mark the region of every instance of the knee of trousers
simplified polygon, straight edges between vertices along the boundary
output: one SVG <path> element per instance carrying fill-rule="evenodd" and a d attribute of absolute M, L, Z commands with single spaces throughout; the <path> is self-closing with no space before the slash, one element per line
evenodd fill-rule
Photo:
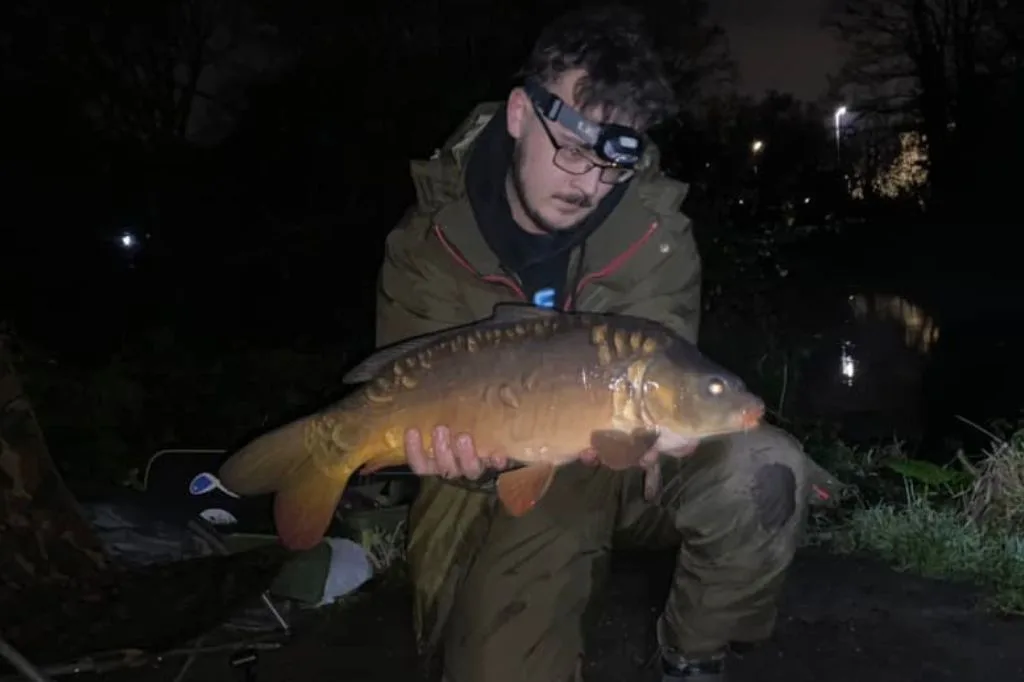
<path fill-rule="evenodd" d="M 720 469 L 719 479 L 723 482 L 719 490 L 721 504 L 728 508 L 746 510 L 742 516 L 757 526 L 760 531 L 772 535 L 796 529 L 806 510 L 808 498 L 808 460 L 799 441 L 785 431 L 766 424 L 757 430 L 733 435 L 722 440 L 719 446 L 721 450 L 717 465 Z"/>

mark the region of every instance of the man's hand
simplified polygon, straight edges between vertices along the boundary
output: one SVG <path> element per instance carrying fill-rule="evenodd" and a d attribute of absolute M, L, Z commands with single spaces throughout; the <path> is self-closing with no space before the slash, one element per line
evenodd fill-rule
<path fill-rule="evenodd" d="M 502 470 L 508 467 L 508 459 L 503 453 L 494 453 L 484 456 L 479 455 L 469 434 L 458 434 L 453 443 L 450 428 L 438 425 L 433 432 L 433 457 L 429 456 L 424 446 L 421 432 L 416 429 L 407 429 L 404 440 L 405 450 L 410 469 L 416 474 L 422 476 L 441 476 L 446 479 L 464 478 L 470 480 L 478 480 L 488 468 Z M 655 465 L 660 454 L 676 457 L 686 456 L 697 448 L 694 444 L 661 453 L 653 448 L 643 455 L 637 466 L 648 469 Z M 581 461 L 590 465 L 600 464 L 595 450 L 587 448 L 578 455 Z"/>
<path fill-rule="evenodd" d="M 655 448 L 649 449 L 638 461 L 636 466 L 640 468 L 647 469 L 654 467 L 657 463 L 660 455 L 665 455 L 669 457 L 678 458 L 684 457 L 692 454 L 700 444 L 697 442 L 692 443 L 668 450 L 660 451 Z M 596 450 L 589 448 L 580 453 L 579 460 L 586 464 L 593 465 L 600 465 Z"/>
<path fill-rule="evenodd" d="M 691 454 L 697 449 L 698 441 L 693 443 L 662 451 L 653 448 L 643 455 L 638 465 L 644 470 L 644 479 L 643 494 L 645 501 L 654 503 L 662 489 L 661 470 L 658 461 L 660 455 L 676 458 L 681 458 Z"/>
<path fill-rule="evenodd" d="M 662 451 L 653 448 L 643 455 L 638 464 L 642 468 L 646 469 L 654 466 L 657 462 L 660 454 L 673 458 L 681 458 L 690 455 L 697 449 L 699 442 L 693 442 L 693 443 Z"/>
<path fill-rule="evenodd" d="M 421 433 L 416 429 L 406 430 L 404 441 L 406 454 L 410 469 L 419 476 L 439 475 L 446 479 L 463 478 L 474 480 L 479 479 L 487 468 L 502 470 L 508 466 L 507 457 L 498 454 L 482 457 L 478 455 L 471 437 L 467 434 L 458 434 L 453 443 L 449 427 L 439 426 L 433 430 L 433 457 L 429 456 L 424 447 Z"/>

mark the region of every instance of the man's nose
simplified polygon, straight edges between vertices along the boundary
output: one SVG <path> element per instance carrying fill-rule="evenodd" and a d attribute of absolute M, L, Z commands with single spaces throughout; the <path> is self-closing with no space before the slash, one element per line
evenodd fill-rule
<path fill-rule="evenodd" d="M 583 174 L 574 176 L 572 183 L 573 188 L 585 194 L 589 197 L 596 195 L 600 185 L 600 178 L 601 168 L 595 167 Z"/>

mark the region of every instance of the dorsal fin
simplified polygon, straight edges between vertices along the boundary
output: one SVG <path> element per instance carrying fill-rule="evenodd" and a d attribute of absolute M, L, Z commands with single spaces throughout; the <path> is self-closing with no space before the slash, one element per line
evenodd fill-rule
<path fill-rule="evenodd" d="M 485 329 L 491 326 L 548 318 L 560 315 L 560 311 L 519 303 L 503 303 L 495 305 L 491 317 L 472 323 L 408 339 L 376 351 L 345 374 L 342 381 L 347 384 L 361 383 L 371 380 L 382 370 L 408 354 L 420 351 L 471 329 Z"/>
<path fill-rule="evenodd" d="M 343 383 L 348 384 L 362 383 L 372 380 L 379 372 L 407 354 L 417 352 L 433 345 L 448 336 L 458 333 L 454 330 L 445 330 L 408 339 L 376 351 L 347 372 L 342 379 Z"/>

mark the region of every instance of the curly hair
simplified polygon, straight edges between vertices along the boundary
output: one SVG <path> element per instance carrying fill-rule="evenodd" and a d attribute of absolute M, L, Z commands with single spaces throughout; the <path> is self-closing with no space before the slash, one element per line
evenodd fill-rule
<path fill-rule="evenodd" d="M 661 57 L 655 48 L 642 15 L 635 10 L 619 5 L 608 5 L 598 8 L 581 8 L 562 15 L 544 28 L 518 76 L 524 79 L 534 78 L 547 85 L 554 83 L 566 71 L 580 69 L 585 72 L 575 87 L 576 103 L 583 109 L 597 108 L 622 113 L 641 129 L 649 128 L 674 117 L 679 109 Z"/>

